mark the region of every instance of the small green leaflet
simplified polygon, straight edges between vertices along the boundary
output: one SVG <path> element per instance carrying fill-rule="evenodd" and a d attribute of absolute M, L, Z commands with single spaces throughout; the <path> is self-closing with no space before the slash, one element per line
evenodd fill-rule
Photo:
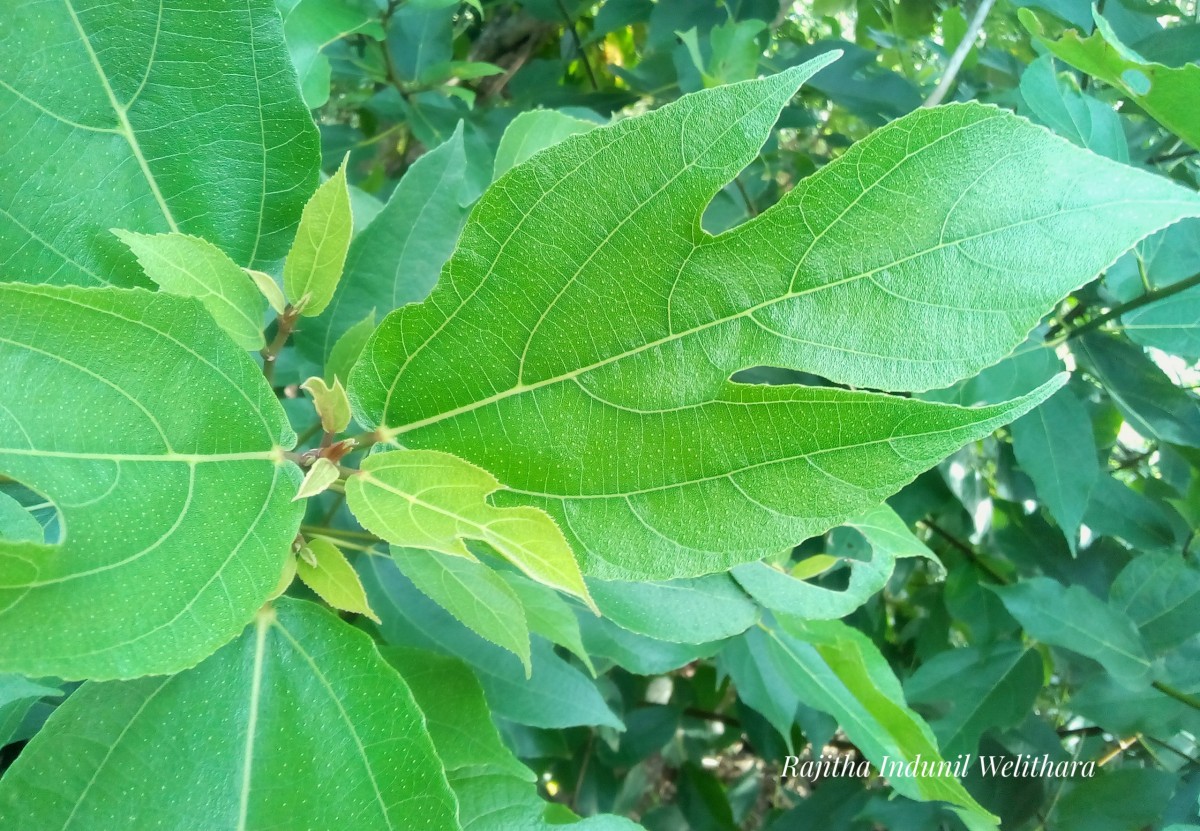
<path fill-rule="evenodd" d="M 1020 10 L 1019 17 L 1038 42 L 1056 56 L 1077 69 L 1117 89 L 1135 103 L 1154 119 L 1193 147 L 1200 148 L 1200 109 L 1196 105 L 1196 95 L 1200 85 L 1200 65 L 1188 63 L 1176 68 L 1148 61 L 1121 43 L 1104 18 L 1094 12 L 1096 30 L 1089 37 L 1082 37 L 1077 30 L 1067 30 L 1058 41 L 1044 37 L 1041 25 L 1030 11 Z"/>
<path fill-rule="evenodd" d="M 318 316 L 330 302 L 341 278 L 352 234 L 353 224 L 350 197 L 346 179 L 347 158 L 332 177 L 318 188 L 304 208 L 295 239 L 284 264 L 283 281 L 285 294 L 293 306 L 301 306 L 301 313 L 306 316 Z"/>
<path fill-rule="evenodd" d="M 39 492 L 59 508 L 64 530 L 61 545 L 0 540 L 0 668 L 34 676 L 106 679 L 176 671 L 191 666 L 241 631 L 278 582 L 304 507 L 291 501 L 299 481 L 298 469 L 284 461 L 280 450 L 296 441 L 281 406 L 253 360 L 227 337 L 197 300 L 137 289 L 83 289 L 0 285 L 0 471 Z"/>
<path fill-rule="evenodd" d="M 533 579 L 576 596 L 594 607 L 569 546 L 553 520 L 541 510 L 529 507 L 494 508 L 486 499 L 500 484 L 486 471 L 444 452 L 408 450 L 376 454 L 365 459 L 358 472 L 347 478 L 346 491 L 348 506 L 365 529 L 396 545 L 412 548 L 425 548 L 474 559 L 464 541 L 470 539 L 486 543 Z"/>
<path fill-rule="evenodd" d="M 306 198 L 316 183 L 320 155 L 317 131 L 301 99 L 272 0 L 169 0 L 121 5 L 63 0 L 31 0 L 6 7 L 0 67 L 0 112 L 5 113 L 5 144 L 0 149 L 0 257 L 6 264 L 4 279 L 39 283 L 130 286 L 147 284 L 131 254 L 107 231 L 114 226 L 144 233 L 181 232 L 210 240 L 240 264 L 265 269 L 284 255 Z"/>
<path fill-rule="evenodd" d="M 1128 162 L 1128 146 L 1120 118 L 1110 105 L 1080 91 L 1072 78 L 1058 75 L 1053 56 L 1045 55 L 1029 65 L 1021 75 L 1020 86 L 1021 97 L 1039 122 L 1045 124 L 1077 144 L 1101 155 L 1123 162 Z"/>
<path fill-rule="evenodd" d="M 164 291 L 181 296 L 198 298 L 215 320 L 243 349 L 255 350 L 263 348 L 264 341 L 262 332 L 268 301 L 248 274 L 216 246 L 205 240 L 179 233 L 152 235 L 114 229 L 118 238 L 132 250 L 147 276 Z"/>
<path fill-rule="evenodd" d="M 314 604 L 283 598 L 261 612 L 243 635 L 194 668 L 176 675 L 119 682 L 86 684 L 61 706 L 0 782 L 0 826 L 13 831 L 107 831 L 127 827 L 151 805 L 170 807 L 171 828 L 272 829 L 343 829 L 391 831 L 410 827 L 417 816 L 428 831 L 458 831 L 457 806 L 421 713 L 404 681 L 380 655 L 372 640 Z"/>
<path fill-rule="evenodd" d="M 541 150 L 558 143 L 569 136 L 595 128 L 598 124 L 552 110 L 534 110 L 520 113 L 506 128 L 497 148 L 494 163 L 494 178 L 498 179 L 516 165 L 522 163 Z"/>
<path fill-rule="evenodd" d="M 296 557 L 296 574 L 314 592 L 334 609 L 363 615 L 378 623 L 379 619 L 371 609 L 366 598 L 364 590 L 357 574 L 344 555 L 331 541 L 320 537 L 309 538 Z"/>
<path fill-rule="evenodd" d="M 788 193 L 771 209 L 715 238 L 700 230 L 699 219 L 711 197 L 753 159 L 780 111 L 802 81 L 834 58 L 827 55 L 777 76 L 697 93 L 657 111 L 569 137 L 510 170 L 477 203 L 437 287 L 425 302 L 391 312 L 363 351 L 348 388 L 357 419 L 407 448 L 447 451 L 492 473 L 503 487 L 490 497 L 496 505 L 541 507 L 558 522 L 589 577 L 635 580 L 696 576 L 762 558 L 870 508 L 955 449 L 1023 413 L 1054 391 L 1057 381 L 1016 402 L 968 410 L 844 389 L 734 384 L 730 375 L 757 364 L 801 369 L 856 388 L 918 390 L 952 383 L 1007 355 L 1061 296 L 1089 280 L 1144 235 L 1200 210 L 1200 197 L 1166 180 L 1107 161 L 998 109 L 960 104 L 913 113 L 879 130 Z"/>
<path fill-rule="evenodd" d="M 329 99 L 332 70 L 329 59 L 321 52 L 325 47 L 352 33 L 360 33 L 376 39 L 382 39 L 383 32 L 375 16 L 378 10 L 372 0 L 275 0 L 283 21 L 283 29 L 292 61 L 296 70 L 306 105 L 311 109 L 321 108 Z"/>

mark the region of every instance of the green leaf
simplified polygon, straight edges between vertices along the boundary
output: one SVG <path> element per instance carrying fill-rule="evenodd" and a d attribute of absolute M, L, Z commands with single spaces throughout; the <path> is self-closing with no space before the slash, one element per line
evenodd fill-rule
<path fill-rule="evenodd" d="M 44 697 L 62 697 L 62 690 L 17 675 L 9 674 L 0 674 L 0 747 L 7 745 L 13 738 L 28 712 L 38 700 Z"/>
<path fill-rule="evenodd" d="M 1072 351 L 1086 370 L 1101 382 L 1131 426 L 1145 437 L 1200 448 L 1200 399 L 1176 386 L 1146 355 L 1143 349 L 1119 336 L 1092 333 L 1071 341 Z"/>
<path fill-rule="evenodd" d="M 347 429 L 351 419 L 350 405 L 345 391 L 339 379 L 335 378 L 332 385 L 327 385 L 320 377 L 312 377 L 300 385 L 312 398 L 323 428 L 327 433 L 337 434 Z"/>
<path fill-rule="evenodd" d="M 738 566 L 731 571 L 740 585 L 756 600 L 766 608 L 812 620 L 830 620 L 845 617 L 882 589 L 891 577 L 898 558 L 922 557 L 931 561 L 939 573 L 944 572 L 940 563 L 928 548 L 915 537 L 901 518 L 885 503 L 846 523 L 860 531 L 871 545 L 873 557 L 868 561 L 846 560 L 852 574 L 845 590 L 837 591 L 811 584 L 761 562 Z"/>
<path fill-rule="evenodd" d="M 1129 162 L 1128 146 L 1119 117 L 1110 105 L 1080 91 L 1070 76 L 1058 74 L 1052 56 L 1045 55 L 1029 65 L 1021 75 L 1020 88 L 1021 96 L 1037 120 L 1073 142 L 1106 157 L 1123 162 Z"/>
<path fill-rule="evenodd" d="M 1084 521 L 1095 535 L 1119 538 L 1134 547 L 1150 550 L 1173 546 L 1177 540 L 1176 526 L 1166 507 L 1152 498 L 1129 487 L 1111 476 L 1101 476 L 1094 487 Z"/>
<path fill-rule="evenodd" d="M 425 717 L 430 736 L 453 787 L 458 776 L 472 772 L 505 775 L 530 784 L 537 780 L 536 775 L 520 762 L 504 744 L 488 709 L 483 689 L 469 667 L 457 659 L 422 650 L 386 646 L 381 653 L 397 668 Z"/>
<path fill-rule="evenodd" d="M 295 239 L 284 264 L 283 279 L 285 293 L 293 305 L 302 306 L 301 311 L 305 316 L 317 316 L 329 305 L 341 277 L 351 239 L 353 226 L 350 198 L 346 178 L 346 160 L 337 172 L 316 190 L 304 208 Z"/>
<path fill-rule="evenodd" d="M 573 666 L 558 656 L 547 642 L 535 636 L 531 641 L 532 676 L 527 678 L 520 660 L 515 655 L 481 638 L 420 592 L 387 558 L 371 557 L 360 563 L 360 574 L 372 605 L 383 620 L 381 631 L 388 644 L 415 647 L 458 657 L 469 664 L 483 685 L 489 705 L 498 717 L 537 727 L 554 728 L 601 724 L 620 729 L 622 724 L 602 698 L 593 681 Z"/>
<path fill-rule="evenodd" d="M 1200 65 L 1188 64 L 1175 68 L 1148 61 L 1123 45 L 1102 16 L 1095 14 L 1096 30 L 1088 37 L 1082 37 L 1077 30 L 1067 30 L 1058 41 L 1042 37 L 1040 26 L 1030 14 L 1024 13 L 1020 17 L 1035 39 L 1053 54 L 1077 69 L 1115 88 L 1135 103 L 1160 124 L 1194 147 L 1200 148 L 1200 112 L 1195 105 L 1196 90 L 1200 88 Z"/>
<path fill-rule="evenodd" d="M 5 263 L 5 279 L 47 283 L 146 285 L 133 257 L 107 230 L 115 226 L 143 233 L 181 232 L 210 240 L 241 265 L 265 267 L 282 257 L 317 174 L 319 155 L 317 132 L 299 95 L 283 41 L 280 23 L 271 0 L 251 0 L 234 6 L 218 0 L 173 0 L 130 7 L 86 2 L 38 0 L 9 8 L 0 63 L 0 112 L 5 112 L 5 147 L 0 153 L 0 257 Z"/>
<path fill-rule="evenodd" d="M 1177 648 L 1200 631 L 1200 569 L 1174 552 L 1141 554 L 1133 559 L 1116 577 L 1110 591 L 1110 603 L 1117 609 L 1128 615 L 1138 628 L 1148 647 L 1155 653 Z"/>
<path fill-rule="evenodd" d="M 1121 315 L 1121 329 L 1134 341 L 1143 346 L 1155 347 L 1193 361 L 1200 361 L 1200 319 L 1197 314 L 1200 304 L 1200 286 L 1196 286 Z"/>
<path fill-rule="evenodd" d="M 1062 798 L 1055 813 L 1056 819 L 1054 827 L 1063 831 L 1135 831 L 1156 825 L 1176 788 L 1178 776 L 1165 770 L 1127 767 L 1084 779 Z"/>
<path fill-rule="evenodd" d="M 283 28 L 291 58 L 296 70 L 306 105 L 313 110 L 322 106 L 329 100 L 331 72 L 330 60 L 321 53 L 326 46 L 350 34 L 362 33 L 381 40 L 383 33 L 378 20 L 379 10 L 375 3 L 368 0 L 275 0 L 283 19 Z"/>
<path fill-rule="evenodd" d="M 753 625 L 758 620 L 758 609 L 727 574 L 714 574 L 696 578 L 688 578 L 659 583 L 646 583 L 591 580 L 588 584 L 597 606 L 604 617 L 633 632 L 657 639 L 676 643 L 703 644 L 735 636 Z"/>
<path fill-rule="evenodd" d="M 283 598 L 260 613 L 244 634 L 200 665 L 177 675 L 121 682 L 85 684 L 60 707 L 0 781 L 0 826 L 18 831 L 63 828 L 104 831 L 139 823 L 148 806 L 155 806 L 155 823 L 164 828 L 344 828 L 364 831 L 410 827 L 415 816 L 431 831 L 457 831 L 456 803 L 420 712 L 407 686 L 380 655 L 371 639 L 312 604 Z"/>
<path fill-rule="evenodd" d="M 400 570 L 418 589 L 478 635 L 518 656 L 523 664 L 527 677 L 531 674 L 529 629 L 521 602 L 511 587 L 493 569 L 473 559 L 432 550 L 396 547 L 392 549 L 393 557 Z"/>
<path fill-rule="evenodd" d="M 284 462 L 281 451 L 296 441 L 277 399 L 253 360 L 234 345 L 197 301 L 143 290 L 0 286 L 0 470 L 44 495 L 59 508 L 64 531 L 60 545 L 0 541 L 0 668 L 32 675 L 103 679 L 172 672 L 195 664 L 240 632 L 277 583 L 301 518 L 302 505 L 291 501 L 300 478 L 297 468 Z"/>
<path fill-rule="evenodd" d="M 898 793 L 920 801 L 943 800 L 959 807 L 977 819 L 997 821 L 976 802 L 953 775 L 903 776 L 891 771 L 890 763 L 906 764 L 917 760 L 935 765 L 942 759 L 932 732 L 926 723 L 905 705 L 903 691 L 890 666 L 869 638 L 839 621 L 806 621 L 782 615 L 779 630 L 768 630 L 770 651 L 780 672 L 806 703 L 835 717 L 845 735 L 877 767 L 888 764 L 881 772 Z"/>
<path fill-rule="evenodd" d="M 0 540 L 42 542 L 44 538 L 43 528 L 37 520 L 20 502 L 0 491 Z"/>
<path fill-rule="evenodd" d="M 325 379 L 327 383 L 347 379 L 352 368 L 358 359 L 368 339 L 375 328 L 375 314 L 373 310 L 364 318 L 347 329 L 332 347 L 325 368 Z"/>
<path fill-rule="evenodd" d="M 766 556 L 871 507 L 955 449 L 1025 411 L 1052 390 L 998 408 L 963 411 L 866 392 L 730 383 L 732 373 L 757 364 L 795 368 L 860 388 L 917 390 L 950 383 L 1006 356 L 1063 294 L 1088 281 L 1142 236 L 1200 209 L 1200 197 L 1160 178 L 1098 158 L 1000 110 L 969 104 L 922 110 L 879 130 L 791 191 L 772 209 L 718 237 L 704 235 L 697 222 L 710 198 L 752 158 L 799 82 L 831 60 L 829 56 L 770 78 L 697 93 L 652 113 L 571 137 L 510 171 L 480 199 L 437 288 L 426 302 L 391 312 L 365 350 L 349 384 L 358 419 L 406 447 L 447 451 L 491 472 L 505 488 L 492 496 L 497 505 L 540 506 L 558 520 L 588 574 L 605 579 L 664 579 L 715 572 Z M 872 309 L 866 319 L 847 310 Z"/>
<path fill-rule="evenodd" d="M 657 639 L 628 630 L 604 617 L 597 617 L 580 611 L 576 614 L 585 648 L 597 659 L 606 659 L 631 672 L 640 675 L 657 675 L 670 672 L 701 659 L 713 656 L 720 649 L 721 643 L 686 644 Z"/>
<path fill-rule="evenodd" d="M 1080 528 L 1094 484 L 1101 473 L 1091 421 L 1086 411 L 1070 389 L 1064 387 L 1034 410 L 1011 425 L 1013 446 L 1018 462 L 1033 481 L 1039 498 L 1055 519 L 1065 536 L 1072 552 L 1076 552 Z"/>
<path fill-rule="evenodd" d="M 247 274 L 221 250 L 206 240 L 178 233 L 153 235 L 140 234 L 122 230 L 113 230 L 118 238 L 133 251 L 146 275 L 163 290 L 172 294 L 199 299 L 218 324 L 242 349 L 257 350 L 264 346 L 262 330 L 268 302 Z"/>
<path fill-rule="evenodd" d="M 332 542 L 320 536 L 308 539 L 296 558 L 296 573 L 309 588 L 334 609 L 363 615 L 378 623 L 379 619 L 371 609 L 357 574 L 344 555 Z"/>
<path fill-rule="evenodd" d="M 1012 728 L 1027 717 L 1043 685 L 1042 659 L 1036 651 L 1015 643 L 1000 643 L 982 647 L 964 647 L 939 653 L 924 663 L 905 681 L 904 690 L 908 703 L 931 713 L 930 724 L 945 757 L 954 758 L 960 754 L 977 752 L 980 738 L 986 730 Z"/>
<path fill-rule="evenodd" d="M 344 275 L 326 312 L 306 325 L 297 335 L 297 345 L 307 356 L 318 361 L 329 355 L 332 364 L 334 345 L 347 335 L 352 325 L 377 312 L 381 314 L 425 297 L 433 287 L 444 264 L 452 251 L 468 212 L 465 181 L 467 163 L 462 130 L 458 128 L 449 139 L 419 158 L 407 171 L 381 212 L 352 242 L 347 257 Z"/>
<path fill-rule="evenodd" d="M 1036 577 L 1006 587 L 993 587 L 1008 609 L 1030 636 L 1047 644 L 1062 647 L 1093 659 L 1101 664 L 1118 680 L 1130 687 L 1142 686 L 1150 682 L 1153 668 L 1137 628 L 1126 613 L 1098 598 L 1082 586 L 1074 585 L 1067 587 L 1048 577 Z"/>
<path fill-rule="evenodd" d="M 494 178 L 498 179 L 515 166 L 524 162 L 541 150 L 559 143 L 570 136 L 596 128 L 596 123 L 577 118 L 554 110 L 534 110 L 521 113 L 506 128 L 497 148 L 494 165 Z"/>
<path fill-rule="evenodd" d="M 549 641 L 565 648 L 578 658 L 594 677 L 597 673 L 583 644 L 579 625 L 573 606 L 558 593 L 543 584 L 531 580 L 516 572 L 504 571 L 499 574 L 515 593 L 523 609 L 530 631 L 543 637 Z"/>
<path fill-rule="evenodd" d="M 592 606 L 592 601 L 571 551 L 554 521 L 544 512 L 532 507 L 495 508 L 487 499 L 500 485 L 488 472 L 446 453 L 420 450 L 406 450 L 371 455 L 345 484 L 348 506 L 365 529 L 398 546 L 430 549 L 474 560 L 464 541 L 469 539 L 484 542 L 533 579 L 580 598 Z"/>
<path fill-rule="evenodd" d="M 717 658 L 718 668 L 731 678 L 736 687 L 739 700 L 763 715 L 785 740 L 788 747 L 792 747 L 791 733 L 800 702 L 800 695 L 787 680 L 775 662 L 769 647 L 769 636 L 764 629 L 753 627 L 740 637 L 730 640 L 722 649 Z"/>

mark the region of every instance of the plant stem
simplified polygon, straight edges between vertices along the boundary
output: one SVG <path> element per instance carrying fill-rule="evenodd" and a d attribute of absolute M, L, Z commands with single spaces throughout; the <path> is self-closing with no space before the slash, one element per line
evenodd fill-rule
<path fill-rule="evenodd" d="M 1162 693 L 1196 710 L 1200 710 L 1200 697 L 1179 690 L 1161 681 L 1153 681 L 1152 687 Z"/>
<path fill-rule="evenodd" d="M 327 536 L 335 538 L 361 542 L 368 544 L 385 544 L 386 541 L 366 532 L 332 528 L 316 525 L 301 525 L 301 532 L 306 535 L 313 534 Z"/>
<path fill-rule="evenodd" d="M 1002 585 L 1009 585 L 1012 581 L 981 558 L 973 548 L 935 523 L 927 519 L 923 519 L 918 522 L 949 543 L 966 556 L 971 563 Z"/>
<path fill-rule="evenodd" d="M 575 24 L 562 0 L 557 0 L 558 7 L 565 21 L 565 27 L 569 32 L 589 79 L 593 91 L 598 91 L 599 87 L 595 74 L 588 58 Z"/>
<path fill-rule="evenodd" d="M 980 4 L 965 33 L 950 59 L 945 72 L 935 89 L 921 106 L 925 107 L 932 107 L 942 103 L 952 86 L 983 25 L 988 14 L 994 4 L 995 0 L 981 0 Z"/>
<path fill-rule="evenodd" d="M 1200 272 L 1186 279 L 1147 293 L 1125 303 L 1120 304 L 1112 308 L 1107 312 L 1067 332 L 1063 340 L 1068 341 L 1099 328 L 1106 323 L 1119 317 L 1124 314 L 1155 302 L 1168 298 L 1200 284 Z"/>
<path fill-rule="evenodd" d="M 277 330 L 274 338 L 261 352 L 263 359 L 263 374 L 269 384 L 273 382 L 275 366 L 279 354 L 294 330 L 300 315 L 300 308 L 289 304 L 277 319 Z"/>

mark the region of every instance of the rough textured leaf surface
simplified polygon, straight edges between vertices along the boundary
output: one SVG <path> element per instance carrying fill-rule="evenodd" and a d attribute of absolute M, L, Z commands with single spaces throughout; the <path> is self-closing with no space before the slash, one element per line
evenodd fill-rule
<path fill-rule="evenodd" d="M 305 200 L 316 183 L 319 155 L 316 129 L 302 101 L 283 40 L 280 21 L 271 0 L 232 4 L 216 0 L 169 0 L 121 5 L 94 0 L 36 0 L 9 5 L 0 37 L 0 118 L 6 138 L 0 149 L 0 270 L 4 279 L 47 283 L 145 285 L 133 256 L 107 231 L 114 226 L 147 233 L 179 231 L 209 239 L 243 266 L 265 265 L 283 257 Z"/>
<path fill-rule="evenodd" d="M 913 390 L 946 385 L 998 360 L 1014 348 L 1056 300 L 1091 278 L 1144 235 L 1200 209 L 1200 198 L 1160 178 L 1103 160 L 1007 113 L 975 104 L 919 111 L 875 132 L 753 220 L 713 238 L 698 222 L 712 196 L 751 160 L 796 86 L 830 59 L 826 57 L 770 78 L 697 93 L 650 114 L 570 137 L 509 171 L 479 200 L 434 293 L 425 303 L 391 312 L 363 354 L 349 386 L 360 417 L 407 447 L 449 451 L 489 471 L 508 489 L 493 495 L 495 503 L 541 506 L 558 520 L 588 573 L 608 579 L 660 579 L 714 572 L 764 556 L 871 507 L 963 443 L 985 434 L 1050 392 L 1011 407 L 966 411 L 844 390 L 739 385 L 728 381 L 733 372 L 760 364 L 796 368 L 862 388 Z M 563 216 L 573 217 L 571 234 L 562 234 Z"/>
<path fill-rule="evenodd" d="M 282 598 L 238 638 L 195 668 L 174 676 L 85 685 L 63 705 L 0 783 L 0 826 L 15 831 L 111 831 L 118 828 L 194 829 L 320 829 L 458 831 L 456 803 L 421 714 L 407 686 L 381 656 L 372 641 L 316 605 Z"/>
<path fill-rule="evenodd" d="M 99 679 L 171 672 L 194 664 L 240 632 L 277 583 L 303 508 L 292 503 L 300 473 L 278 453 L 296 440 L 283 411 L 256 364 L 229 339 L 197 301 L 138 289 L 92 289 L 0 285 L 0 471 L 43 494 L 60 510 L 64 533 L 60 545 L 0 540 L 0 667 L 32 675 Z"/>

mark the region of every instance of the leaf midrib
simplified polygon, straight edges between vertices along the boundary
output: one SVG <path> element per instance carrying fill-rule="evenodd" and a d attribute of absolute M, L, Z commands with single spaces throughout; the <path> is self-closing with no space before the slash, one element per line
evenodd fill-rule
<path fill-rule="evenodd" d="M 107 98 L 120 124 L 116 132 L 126 140 L 143 175 L 171 231 L 179 233 L 179 228 L 150 168 L 128 116 L 128 110 L 135 101 L 147 82 L 156 52 L 163 13 L 163 4 L 160 0 L 158 10 L 158 20 L 150 58 L 142 80 L 137 91 L 127 104 L 121 104 L 117 98 L 106 73 L 79 18 L 71 0 L 63 0 L 68 13 L 98 77 Z"/>
<path fill-rule="evenodd" d="M 1057 211 L 934 245 L 870 270 L 772 298 L 742 310 L 645 343 L 599 360 L 585 366 L 529 384 L 521 383 L 487 397 L 401 426 L 391 427 L 386 425 L 387 410 L 390 404 L 390 393 L 381 416 L 385 420 L 378 430 L 383 441 L 394 444 L 398 436 L 490 405 L 511 397 L 576 378 L 609 365 L 657 347 L 742 318 L 747 318 L 759 325 L 753 313 L 783 302 L 861 280 L 945 248 L 1047 219 L 1072 213 L 1089 211 L 1114 205 L 1148 204 L 1153 205 L 1165 204 L 1163 200 L 1117 200 Z M 402 368 L 391 388 L 392 393 L 399 385 L 399 379 L 404 376 Z M 988 309 L 991 313 L 1002 314 L 1015 310 L 1011 309 Z M 429 337 L 431 341 L 440 332 L 441 328 Z"/>

